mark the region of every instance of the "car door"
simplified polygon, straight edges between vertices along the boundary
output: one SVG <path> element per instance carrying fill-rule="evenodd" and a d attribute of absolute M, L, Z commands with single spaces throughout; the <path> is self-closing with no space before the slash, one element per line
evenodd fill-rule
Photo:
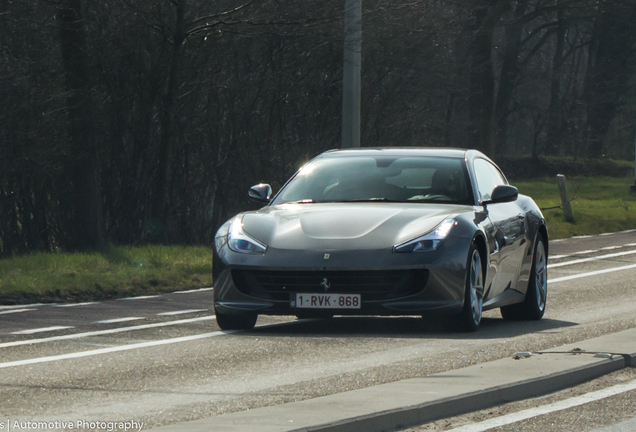
<path fill-rule="evenodd" d="M 496 268 L 488 298 L 493 298 L 508 288 L 515 289 L 520 269 L 526 236 L 525 215 L 516 202 L 488 204 L 486 209 L 489 220 L 490 219 L 495 246 L 491 253 L 491 260 Z M 494 188 L 499 185 L 506 185 L 507 182 L 497 167 L 487 160 L 478 158 L 474 162 L 474 169 L 477 186 L 481 201 L 488 200 Z"/>

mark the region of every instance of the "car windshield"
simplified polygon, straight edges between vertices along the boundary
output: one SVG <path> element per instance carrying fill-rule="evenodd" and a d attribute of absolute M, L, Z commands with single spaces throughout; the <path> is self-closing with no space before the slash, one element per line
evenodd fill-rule
<path fill-rule="evenodd" d="M 398 202 L 434 202 L 454 204 L 472 204 L 472 191 L 463 159 L 456 158 L 407 156 L 399 157 L 375 156 L 348 156 L 317 159 L 304 166 L 276 197 L 272 204 L 299 203 L 381 201 Z"/>

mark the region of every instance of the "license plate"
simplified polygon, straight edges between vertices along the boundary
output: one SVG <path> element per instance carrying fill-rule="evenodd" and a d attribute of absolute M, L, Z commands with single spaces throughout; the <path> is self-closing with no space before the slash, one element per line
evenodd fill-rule
<path fill-rule="evenodd" d="M 360 309 L 361 305 L 361 299 L 360 294 L 322 294 L 318 293 L 314 294 L 310 293 L 297 293 L 291 297 L 291 307 L 295 308 L 318 309 Z"/>

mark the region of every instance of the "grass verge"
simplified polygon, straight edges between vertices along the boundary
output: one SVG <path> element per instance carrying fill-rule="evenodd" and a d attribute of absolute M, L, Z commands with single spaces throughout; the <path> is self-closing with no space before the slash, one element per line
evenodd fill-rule
<path fill-rule="evenodd" d="M 520 192 L 533 197 L 541 209 L 547 221 L 550 239 L 565 238 L 577 235 L 589 235 L 627 230 L 636 228 L 636 195 L 630 193 L 630 187 L 633 183 L 633 179 L 629 178 L 597 177 L 577 177 L 567 178 L 568 189 L 570 196 L 574 219 L 573 223 L 566 221 L 561 207 L 561 202 L 556 177 L 513 182 Z"/>
<path fill-rule="evenodd" d="M 0 304 L 17 304 L 29 302 L 43 302 L 80 301 L 130 296 L 170 291 L 211 285 L 212 259 L 212 249 L 204 247 L 164 246 L 147 246 L 137 247 L 111 246 L 105 252 L 83 253 L 40 253 L 0 260 Z"/>

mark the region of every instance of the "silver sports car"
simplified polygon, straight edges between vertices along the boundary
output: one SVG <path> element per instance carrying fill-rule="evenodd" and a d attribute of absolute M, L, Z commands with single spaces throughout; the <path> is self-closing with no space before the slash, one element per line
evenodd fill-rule
<path fill-rule="evenodd" d="M 509 184 L 501 170 L 485 155 L 475 150 L 428 148 L 364 148 L 326 151 L 303 166 L 273 198 L 270 185 L 260 184 L 250 189 L 248 196 L 266 205 L 259 210 L 240 213 L 223 224 L 216 234 L 213 269 L 215 312 L 218 325 L 223 329 L 248 329 L 254 326 L 259 314 L 311 317 L 330 317 L 334 315 L 450 315 L 466 331 L 474 331 L 479 327 L 483 310 L 500 308 L 504 319 L 538 320 L 546 309 L 548 236 L 545 219 L 534 201 Z"/>

